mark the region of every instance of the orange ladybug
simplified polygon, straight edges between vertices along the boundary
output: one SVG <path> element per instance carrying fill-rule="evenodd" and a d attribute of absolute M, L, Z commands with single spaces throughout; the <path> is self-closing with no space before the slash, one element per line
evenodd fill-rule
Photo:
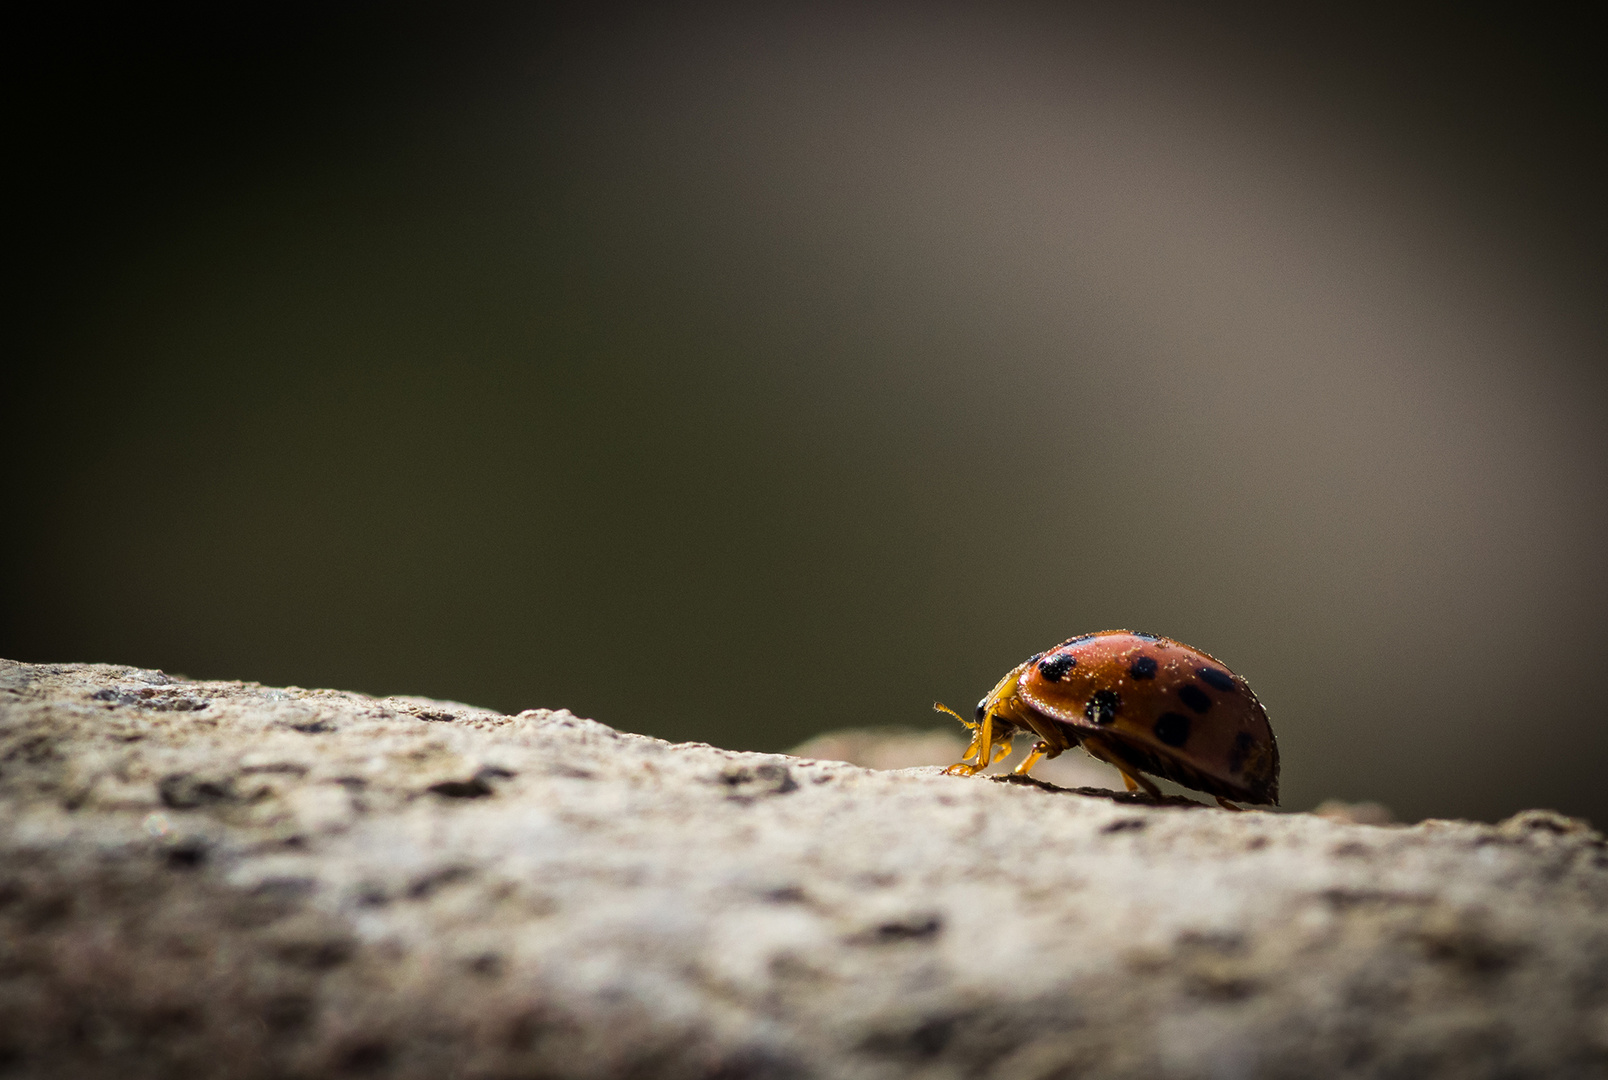
<path fill-rule="evenodd" d="M 1279 763 L 1276 741 L 1265 712 L 1247 684 L 1210 655 L 1170 639 L 1146 633 L 1114 630 L 1078 636 L 1031 658 L 1008 673 L 978 705 L 972 722 L 940 703 L 933 707 L 956 717 L 975 733 L 965 758 L 945 772 L 969 776 L 1008 755 L 1013 737 L 1026 732 L 1038 738 L 1029 755 L 1013 772 L 1024 776 L 1042 757 L 1054 758 L 1074 745 L 1120 769 L 1129 792 L 1141 788 L 1154 797 L 1160 790 L 1142 774 L 1149 773 L 1215 796 L 1226 809 L 1239 809 L 1227 800 L 1277 805 Z"/>

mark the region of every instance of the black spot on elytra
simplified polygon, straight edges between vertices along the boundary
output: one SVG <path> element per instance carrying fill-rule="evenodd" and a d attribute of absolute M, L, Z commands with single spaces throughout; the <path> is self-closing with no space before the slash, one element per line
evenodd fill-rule
<path fill-rule="evenodd" d="M 1229 754 L 1228 766 L 1231 773 L 1237 774 L 1242 772 L 1247 758 L 1255 743 L 1255 737 L 1248 732 L 1239 732 L 1234 739 Z"/>
<path fill-rule="evenodd" d="M 1178 692 L 1179 696 L 1190 709 L 1197 713 L 1203 714 L 1212 708 L 1213 700 L 1192 682 L 1181 687 Z"/>
<path fill-rule="evenodd" d="M 1156 641 L 1160 640 L 1160 636 L 1144 632 L 1136 631 L 1131 631 L 1132 636 L 1147 641 Z"/>
<path fill-rule="evenodd" d="M 1157 670 L 1157 663 L 1154 658 L 1147 656 L 1140 656 L 1133 661 L 1129 668 L 1129 675 L 1136 680 L 1146 680 L 1153 679 Z"/>
<path fill-rule="evenodd" d="M 1168 712 L 1161 715 L 1156 721 L 1153 728 L 1155 734 L 1160 741 L 1169 746 L 1182 747 L 1189 739 L 1191 722 L 1188 717 L 1178 713 Z"/>
<path fill-rule="evenodd" d="M 1209 686 L 1219 691 L 1226 692 L 1231 692 L 1236 688 L 1232 677 L 1224 671 L 1209 667 L 1202 667 L 1197 670 L 1198 677 Z"/>
<path fill-rule="evenodd" d="M 1121 707 L 1121 699 L 1117 693 L 1108 689 L 1102 689 L 1094 693 L 1086 705 L 1085 716 L 1092 723 L 1103 725 L 1113 723 Z"/>
<path fill-rule="evenodd" d="M 1085 641 L 1090 640 L 1097 635 L 1092 634 L 1085 634 L 1070 638 L 1063 642 L 1061 647 L 1065 647 Z"/>
<path fill-rule="evenodd" d="M 1067 653 L 1061 653 L 1038 662 L 1038 669 L 1045 679 L 1052 682 L 1057 682 L 1067 674 L 1076 665 L 1077 661 L 1075 657 Z"/>

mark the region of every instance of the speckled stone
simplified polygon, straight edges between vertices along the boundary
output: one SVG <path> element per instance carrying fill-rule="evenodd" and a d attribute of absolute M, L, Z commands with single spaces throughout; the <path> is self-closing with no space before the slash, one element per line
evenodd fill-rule
<path fill-rule="evenodd" d="M 1537 810 L 1494 825 L 1447 821 L 1380 827 L 1294 814 L 1232 813 L 908 769 L 894 772 L 630 736 L 559 710 L 506 716 L 449 702 L 172 679 L 157 672 L 98 665 L 0 664 L 0 1075 L 25 1077 L 794 1078 L 1601 1077 L 1608 1073 L 1608 848 L 1584 823 Z"/>

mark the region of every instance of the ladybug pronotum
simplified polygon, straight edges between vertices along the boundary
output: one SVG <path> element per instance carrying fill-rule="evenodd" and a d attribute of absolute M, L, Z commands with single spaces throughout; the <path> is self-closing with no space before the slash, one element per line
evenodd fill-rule
<path fill-rule="evenodd" d="M 1076 637 L 1013 668 L 978 705 L 972 722 L 940 703 L 934 707 L 957 718 L 975 733 L 964 759 L 945 772 L 969 777 L 1008 755 L 1015 735 L 1028 733 L 1038 740 L 1013 774 L 1024 775 L 1042 758 L 1053 758 L 1075 745 L 1119 769 L 1128 788 L 1159 796 L 1159 789 L 1142 774 L 1148 773 L 1215 796 L 1224 808 L 1239 809 L 1227 800 L 1277 805 L 1279 764 L 1276 742 L 1266 714 L 1247 684 L 1210 655 L 1165 637 L 1115 629 Z"/>

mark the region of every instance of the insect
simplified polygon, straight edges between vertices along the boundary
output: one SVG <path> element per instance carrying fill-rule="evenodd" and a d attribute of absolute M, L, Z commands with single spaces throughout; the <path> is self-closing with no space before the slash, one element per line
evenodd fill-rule
<path fill-rule="evenodd" d="M 1224 808 L 1240 809 L 1228 800 L 1277 805 L 1279 761 L 1276 742 L 1266 714 L 1247 684 L 1210 655 L 1163 636 L 1113 629 L 1075 637 L 1014 667 L 977 705 L 974 722 L 937 702 L 934 708 L 953 716 L 974 732 L 964 759 L 945 772 L 969 777 L 1008 755 L 1015 735 L 1029 734 L 1038 740 L 1013 774 L 1024 775 L 1042 758 L 1054 758 L 1074 745 L 1119 769 L 1130 792 L 1141 788 L 1154 797 L 1161 793 L 1145 772 L 1215 796 Z"/>

